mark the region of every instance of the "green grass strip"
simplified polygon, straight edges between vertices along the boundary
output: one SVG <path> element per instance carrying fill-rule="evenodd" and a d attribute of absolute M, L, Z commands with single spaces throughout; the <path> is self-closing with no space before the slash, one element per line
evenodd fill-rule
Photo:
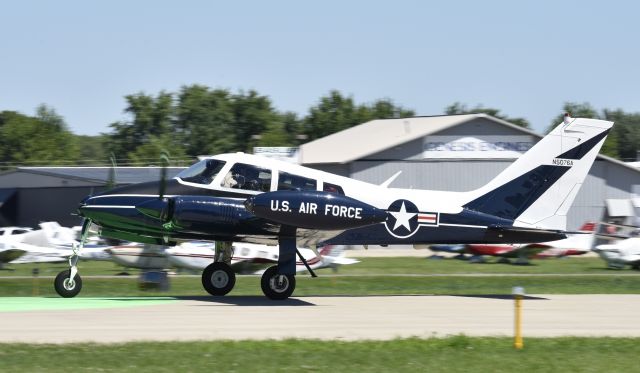
<path fill-rule="evenodd" d="M 109 345 L 87 344 L 45 345 L 13 344 L 0 344 L 0 371 L 58 372 L 81 371 L 122 372 L 187 372 L 199 371 L 224 372 L 466 372 L 639 372 L 637 357 L 640 352 L 640 340 L 632 338 L 525 338 L 525 349 L 514 350 L 511 338 L 472 338 L 461 335 L 444 338 L 346 342 L 342 341 L 292 340 L 272 341 L 164 342 L 113 344 Z"/>
<path fill-rule="evenodd" d="M 30 311 L 53 310 L 69 310 L 130 307 L 164 304 L 175 301 L 175 298 L 165 297 L 115 297 L 103 298 L 81 297 L 67 299 L 58 297 L 6 297 L 0 300 L 0 312 L 19 312 Z"/>

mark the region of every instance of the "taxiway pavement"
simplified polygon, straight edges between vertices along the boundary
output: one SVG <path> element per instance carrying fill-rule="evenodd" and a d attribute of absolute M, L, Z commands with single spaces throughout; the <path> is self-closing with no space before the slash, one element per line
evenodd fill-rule
<path fill-rule="evenodd" d="M 300 297 L 278 302 L 270 301 L 262 297 L 231 296 L 222 298 L 198 297 L 170 299 L 166 302 L 143 305 L 138 300 L 129 307 L 113 307 L 78 309 L 37 309 L 0 312 L 0 342 L 56 343 L 79 342 L 107 343 L 149 340 L 157 341 L 267 339 L 300 338 L 348 340 L 373 339 L 380 340 L 414 336 L 425 337 L 463 334 L 471 336 L 508 336 L 513 334 L 514 302 L 510 297 L 498 296 L 422 296 Z M 640 295 L 540 295 L 523 301 L 523 336 L 627 336 L 640 337 L 640 323 L 636 323 L 640 310 Z M 115 302 L 127 302 L 127 298 L 107 298 Z"/>

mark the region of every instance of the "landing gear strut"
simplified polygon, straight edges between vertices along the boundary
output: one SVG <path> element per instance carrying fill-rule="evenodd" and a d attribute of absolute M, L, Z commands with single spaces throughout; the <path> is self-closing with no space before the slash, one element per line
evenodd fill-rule
<path fill-rule="evenodd" d="M 59 273 L 54 280 L 54 287 L 57 293 L 61 296 L 67 298 L 75 297 L 82 290 L 82 279 L 78 273 L 77 264 L 79 257 L 79 252 L 83 247 L 86 240 L 91 223 L 91 219 L 86 219 L 83 223 L 80 242 L 78 245 L 74 244 L 73 247 L 73 252 L 69 259 L 69 264 L 70 268 Z"/>
<path fill-rule="evenodd" d="M 210 294 L 214 296 L 223 296 L 230 292 L 234 287 L 236 279 L 235 273 L 230 265 L 233 254 L 232 242 L 220 242 L 216 241 L 215 246 L 215 255 L 214 262 L 206 267 L 202 274 L 201 278 L 204 289 Z"/>
<path fill-rule="evenodd" d="M 295 288 L 296 282 L 295 278 L 296 268 L 296 254 L 299 256 L 311 274 L 315 277 L 313 272 L 297 249 L 296 242 L 296 228 L 291 226 L 282 226 L 278 240 L 279 248 L 278 265 L 268 268 L 261 277 L 261 287 L 264 295 L 273 300 L 284 300 L 291 296 Z"/>

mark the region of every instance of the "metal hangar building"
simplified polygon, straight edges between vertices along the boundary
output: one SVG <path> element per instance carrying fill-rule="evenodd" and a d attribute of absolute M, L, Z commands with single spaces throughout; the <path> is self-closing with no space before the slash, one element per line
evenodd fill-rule
<path fill-rule="evenodd" d="M 306 166 L 372 183 L 380 184 L 399 171 L 403 171 L 389 187 L 461 191 L 473 190 L 487 183 L 544 136 L 486 114 L 457 115 L 374 120 L 305 144 L 300 147 L 299 162 Z M 627 217 L 615 215 L 629 210 L 619 209 L 608 211 L 607 206 L 613 206 L 617 200 L 631 200 L 634 194 L 640 191 L 640 170 L 610 157 L 599 155 L 591 169 L 568 214 L 567 229 L 578 229 L 585 221 L 600 221 L 604 216 L 622 221 Z"/>

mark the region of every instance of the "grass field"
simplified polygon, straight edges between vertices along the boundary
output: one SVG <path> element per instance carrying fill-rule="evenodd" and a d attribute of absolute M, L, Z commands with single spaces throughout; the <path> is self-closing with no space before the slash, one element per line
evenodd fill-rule
<path fill-rule="evenodd" d="M 179 371 L 277 372 L 395 372 L 399 371 L 466 372 L 640 372 L 637 361 L 640 350 L 640 338 L 525 338 L 525 350 L 513 350 L 511 338 L 484 338 L 453 336 L 442 338 L 347 342 L 341 341 L 291 340 L 278 341 L 146 342 L 100 345 L 92 344 L 39 345 L 19 344 L 0 344 L 0 372 L 27 371 L 31 372 L 98 371 L 174 372 Z M 536 261 L 534 265 L 518 266 L 499 264 L 472 264 L 456 260 L 431 260 L 420 258 L 364 258 L 360 264 L 341 267 L 337 275 L 329 269 L 318 270 L 320 277 L 313 279 L 303 274 L 297 276 L 298 285 L 294 295 L 451 294 L 509 294 L 513 286 L 524 286 L 528 294 L 640 293 L 640 272 L 627 270 L 623 271 L 608 270 L 598 258 L 578 258 Z M 81 296 L 195 296 L 206 295 L 200 284 L 199 276 L 172 276 L 170 292 L 143 292 L 137 289 L 137 271 L 129 270 L 130 275 L 106 278 L 92 276 L 119 274 L 124 269 L 107 262 L 86 262 L 79 265 L 85 282 Z M 0 296 L 55 296 L 51 277 L 67 267 L 60 265 L 39 266 L 40 277 L 35 279 L 16 276 L 31 276 L 34 265 L 14 266 L 15 271 L 0 271 Z M 230 295 L 261 295 L 258 276 L 239 276 L 236 287 Z"/>
<path fill-rule="evenodd" d="M 340 267 L 337 274 L 370 275 L 399 274 L 484 274 L 499 273 L 522 274 L 611 274 L 640 275 L 640 271 L 628 270 L 612 270 L 607 268 L 605 262 L 598 258 L 573 258 L 534 260 L 531 265 L 514 265 L 492 262 L 481 264 L 472 264 L 468 262 L 454 259 L 434 259 L 415 257 L 390 257 L 388 258 L 362 258 L 360 263 Z M 9 270 L 0 271 L 0 277 L 25 276 L 31 276 L 33 268 L 39 268 L 40 276 L 54 276 L 60 271 L 68 268 L 67 264 L 59 263 L 57 264 L 31 264 L 11 265 Z M 83 275 L 113 275 L 123 272 L 124 268 L 111 262 L 103 261 L 80 262 L 79 267 Z M 323 269 L 316 271 L 321 274 L 333 274 L 332 269 Z M 137 274 L 138 270 L 126 270 L 133 275 Z"/>
<path fill-rule="evenodd" d="M 640 352 L 640 340 L 629 338 L 526 338 L 524 350 L 514 350 L 510 338 L 471 338 L 462 335 L 444 338 L 349 342 L 337 341 L 293 340 L 274 341 L 137 343 L 107 345 L 83 344 L 48 345 L 0 344 L 0 371 L 13 372 L 113 371 L 160 372 L 209 371 L 214 372 L 451 372 L 639 372 L 637 357 Z"/>
<path fill-rule="evenodd" d="M 605 268 L 603 262 L 596 258 L 581 258 L 541 260 L 532 265 L 522 266 L 499 264 L 472 264 L 456 260 L 432 260 L 420 258 L 363 258 L 361 263 L 341 267 L 337 275 L 329 269 L 318 270 L 319 278 L 312 278 L 304 274 L 298 275 L 295 295 L 340 295 L 437 294 L 508 294 L 514 286 L 523 286 L 528 294 L 583 294 L 598 293 L 621 294 L 640 294 L 640 272 L 629 270 L 610 270 Z M 134 296 L 157 295 L 157 292 L 144 292 L 137 289 L 137 270 L 129 271 L 131 275 L 114 278 L 95 278 L 94 275 L 113 275 L 124 270 L 110 262 L 84 262 L 80 266 L 84 284 L 81 296 Z M 35 265 L 15 266 L 15 271 L 3 271 L 0 281 L 0 296 L 25 296 L 34 295 L 55 296 L 51 278 L 14 278 L 18 276 L 30 276 Z M 171 290 L 165 295 L 188 296 L 206 295 L 201 286 L 199 276 L 178 276 L 171 278 Z M 258 276 L 238 276 L 237 285 L 230 295 L 261 295 Z M 61 264 L 40 267 L 40 276 L 53 276 L 67 267 Z"/>

